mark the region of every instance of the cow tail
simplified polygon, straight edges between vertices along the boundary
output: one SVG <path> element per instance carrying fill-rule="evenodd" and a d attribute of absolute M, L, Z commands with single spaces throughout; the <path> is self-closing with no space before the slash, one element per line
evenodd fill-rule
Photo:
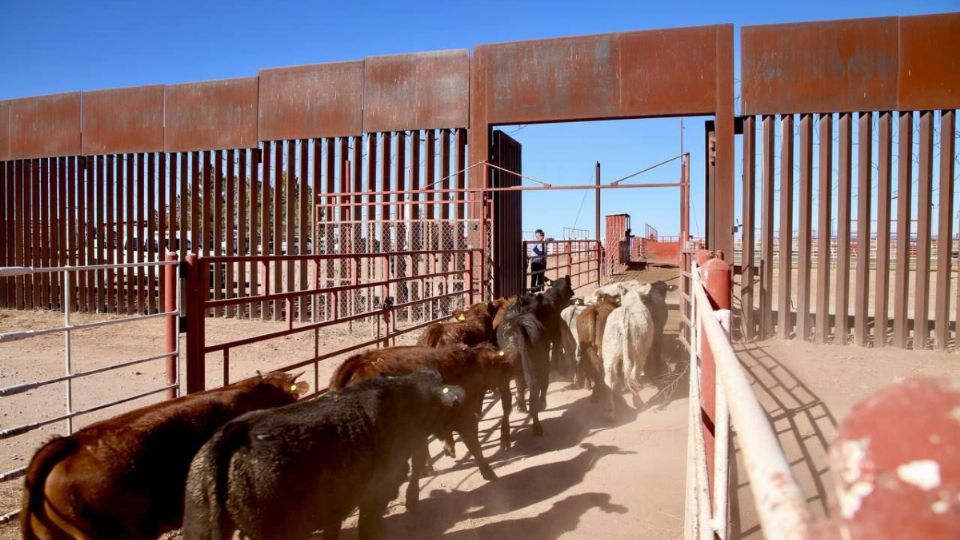
<path fill-rule="evenodd" d="M 358 369 L 364 364 L 363 355 L 358 354 L 348 358 L 338 367 L 332 376 L 329 385 L 330 389 L 341 389 L 346 387 Z"/>
<path fill-rule="evenodd" d="M 245 445 L 248 441 L 247 426 L 244 422 L 229 422 L 204 445 L 192 461 L 188 477 L 185 504 L 183 537 L 187 540 L 200 539 L 218 540 L 232 537 L 234 527 L 230 518 L 226 512 L 228 479 L 231 459 L 236 450 Z"/>
<path fill-rule="evenodd" d="M 533 317 L 521 317 L 518 322 L 518 326 L 520 331 L 520 338 L 517 344 L 519 351 L 523 373 L 529 387 L 534 388 L 533 384 L 537 379 L 536 367 L 534 360 L 531 356 L 530 346 L 535 343 L 540 339 L 540 329 L 538 324 Z"/>
<path fill-rule="evenodd" d="M 21 515 L 21 530 L 23 539 L 31 539 L 36 538 L 32 529 L 31 518 L 41 512 L 44 503 L 45 483 L 48 476 L 54 467 L 78 448 L 77 441 L 69 437 L 56 437 L 45 444 L 37 451 L 30 463 L 25 474 L 25 483 L 23 493 L 23 503 Z"/>

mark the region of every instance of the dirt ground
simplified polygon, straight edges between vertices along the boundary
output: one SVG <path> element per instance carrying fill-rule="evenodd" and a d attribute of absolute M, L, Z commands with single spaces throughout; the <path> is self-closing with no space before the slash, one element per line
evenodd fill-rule
<path fill-rule="evenodd" d="M 526 416 L 513 412 L 514 445 L 507 453 L 498 450 L 499 405 L 489 400 L 481 427 L 484 450 L 501 479 L 491 483 L 483 480 L 461 444 L 456 459 L 443 456 L 439 444 L 430 446 L 438 475 L 421 480 L 422 505 L 415 514 L 408 514 L 399 500 L 392 502 L 384 530 L 389 538 L 666 538 L 682 537 L 686 455 L 686 381 L 667 397 L 650 386 L 642 394 L 650 406 L 638 412 L 621 400 L 617 421 L 609 426 L 584 390 L 568 389 L 566 381 L 553 382 L 542 421 L 547 435 L 533 438 Z M 738 346 L 741 358 L 815 512 L 822 514 L 831 497 L 824 455 L 838 421 L 857 402 L 882 386 L 912 375 L 960 374 L 954 354 L 814 345 L 792 341 L 769 341 Z M 330 328 L 230 350 L 231 380 L 311 357 L 315 347 L 321 352 L 370 338 L 374 329 L 357 324 L 350 328 Z M 148 321 L 75 333 L 74 371 L 158 353 L 162 344 L 161 321 Z M 63 336 L 46 337 L 0 345 L 0 387 L 60 374 L 63 369 Z M 164 380 L 161 361 L 78 380 L 74 385 L 75 409 L 159 387 Z M 0 399 L 0 430 L 64 411 L 64 384 Z M 63 422 L 0 442 L 0 472 L 25 465 L 36 445 L 65 428 Z M 733 538 L 760 538 L 743 464 L 733 478 Z M 215 343 L 284 328 L 284 323 L 208 319 L 207 335 Z M 52 313 L 1 311 L 0 332 L 57 325 L 61 316 Z M 674 363 L 687 358 L 675 336 L 679 325 L 678 293 L 667 298 L 671 306 L 664 351 Z M 20 481 L 0 483 L 0 514 L 19 507 Z M 307 381 L 323 386 L 339 360 L 333 358 L 307 370 Z M 623 277 L 678 282 L 676 269 L 653 268 Z M 220 355 L 208 356 L 207 385 L 219 385 L 223 377 Z M 117 413 L 109 408 L 78 421 L 76 427 Z M 18 537 L 14 524 L 0 525 L 0 540 Z M 356 538 L 355 517 L 345 524 L 344 538 Z M 159 400 L 151 396 L 122 406 L 128 408 Z M 92 320 L 95 316 L 77 316 L 78 321 Z"/>

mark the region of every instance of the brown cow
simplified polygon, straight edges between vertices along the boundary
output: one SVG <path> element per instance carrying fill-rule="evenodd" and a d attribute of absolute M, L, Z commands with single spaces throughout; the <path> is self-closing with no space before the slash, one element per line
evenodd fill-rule
<path fill-rule="evenodd" d="M 597 297 L 596 303 L 587 307 L 579 316 L 576 322 L 579 345 L 580 361 L 579 371 L 586 374 L 587 378 L 592 381 L 593 385 L 591 400 L 595 402 L 599 400 L 604 387 L 603 374 L 602 343 L 607 320 L 611 312 L 620 305 L 620 297 L 601 293 Z"/>
<path fill-rule="evenodd" d="M 467 310 L 458 314 L 456 322 L 439 322 L 431 324 L 425 328 L 416 345 L 430 347 L 438 347 L 446 345 L 462 344 L 468 346 L 472 346 L 492 341 L 493 337 L 492 322 L 498 308 L 494 302 L 483 302 L 472 306 Z"/>
<path fill-rule="evenodd" d="M 491 345 L 485 344 L 470 348 L 460 345 L 431 348 L 419 346 L 403 346 L 371 350 L 350 357 L 342 363 L 331 377 L 330 389 L 340 389 L 383 374 L 404 374 L 431 367 L 440 373 L 445 384 L 461 386 L 466 394 L 463 402 L 454 407 L 449 416 L 446 431 L 436 434 L 441 436 L 450 431 L 457 431 L 476 461 L 482 476 L 488 480 L 496 480 L 496 475 L 483 455 L 478 438 L 478 427 L 484 394 L 489 389 L 499 389 L 503 408 L 503 415 L 501 419 L 501 448 L 508 448 L 510 440 L 509 421 L 511 402 L 509 384 L 513 368 L 505 354 Z M 407 493 L 407 506 L 411 507 L 418 502 L 418 481 L 428 461 L 427 446 L 426 441 L 412 459 L 411 478 Z"/>
<path fill-rule="evenodd" d="M 492 327 L 493 332 L 495 332 L 504 318 L 508 309 L 517 301 L 518 296 L 514 295 L 514 296 L 499 298 L 493 300 L 492 303 L 496 306 L 497 310 L 493 320 Z M 469 308 L 466 310 L 454 310 L 450 318 L 454 321 L 463 321 Z"/>
<path fill-rule="evenodd" d="M 152 539 L 181 526 L 184 503 L 184 488 L 191 460 L 204 443 L 226 422 L 249 411 L 294 403 L 307 389 L 307 384 L 286 373 L 277 372 L 244 380 L 228 386 L 151 405 L 90 425 L 69 436 L 53 438 L 37 451 L 27 469 L 21 517 L 21 532 L 24 539 L 92 538 Z"/>

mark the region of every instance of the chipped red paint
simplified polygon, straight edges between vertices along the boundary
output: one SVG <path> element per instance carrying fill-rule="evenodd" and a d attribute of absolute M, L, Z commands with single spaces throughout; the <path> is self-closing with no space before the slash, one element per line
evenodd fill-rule
<path fill-rule="evenodd" d="M 913 379 L 881 390 L 857 405 L 841 423 L 835 440 L 830 449 L 830 461 L 839 507 L 838 515 L 823 529 L 857 538 L 960 538 L 960 379 Z"/>

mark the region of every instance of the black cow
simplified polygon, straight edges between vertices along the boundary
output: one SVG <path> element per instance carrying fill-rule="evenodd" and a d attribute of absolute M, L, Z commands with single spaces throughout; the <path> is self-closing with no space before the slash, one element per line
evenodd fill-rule
<path fill-rule="evenodd" d="M 426 436 L 438 430 L 444 410 L 463 400 L 464 392 L 460 387 L 444 385 L 436 371 L 420 371 L 407 375 L 377 378 L 307 401 L 273 410 L 269 414 L 249 413 L 229 422 L 203 447 L 192 462 L 187 482 L 184 528 L 184 539 L 228 539 L 237 528 L 248 538 L 308 538 L 314 530 L 324 530 L 324 538 L 337 538 L 343 520 L 359 506 L 359 538 L 377 538 L 386 506 L 395 497 L 408 472 L 407 462 Z"/>

